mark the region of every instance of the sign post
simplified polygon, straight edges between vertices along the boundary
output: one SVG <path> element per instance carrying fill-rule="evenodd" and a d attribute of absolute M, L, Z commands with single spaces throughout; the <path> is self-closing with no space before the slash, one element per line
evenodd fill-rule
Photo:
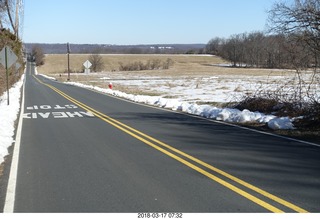
<path fill-rule="evenodd" d="M 15 54 L 9 47 L 6 46 L 1 50 L 0 55 L 0 63 L 5 67 L 6 71 L 6 77 L 7 95 L 7 105 L 9 105 L 9 75 L 8 68 L 9 68 L 16 62 L 18 58 Z"/>
<path fill-rule="evenodd" d="M 90 72 L 90 68 L 92 65 L 90 61 L 88 59 L 86 62 L 85 61 L 83 65 L 85 68 L 85 74 L 89 74 Z"/>
<path fill-rule="evenodd" d="M 67 80 L 70 81 L 70 56 L 69 58 L 70 54 L 70 46 L 68 42 L 67 45 L 67 55 L 68 59 L 67 57 L 68 61 L 68 76 Z"/>

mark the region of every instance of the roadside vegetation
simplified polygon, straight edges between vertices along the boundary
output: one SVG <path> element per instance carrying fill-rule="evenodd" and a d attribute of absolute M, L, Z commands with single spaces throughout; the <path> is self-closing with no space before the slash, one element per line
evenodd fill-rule
<path fill-rule="evenodd" d="M 16 69 L 14 65 L 8 69 L 8 80 L 9 88 L 18 81 L 23 73 L 24 64 L 22 50 L 22 42 L 18 39 L 16 37 L 13 33 L 6 29 L 0 29 L 0 50 L 1 50 L 6 46 L 7 46 L 16 54 L 18 58 L 18 63 L 22 66 L 18 69 Z M 7 88 L 6 83 L 6 71 L 4 67 L 0 63 L 0 97 L 5 92 Z"/>
<path fill-rule="evenodd" d="M 20 11 L 16 7 L 15 2 L 11 0 L 0 0 L 0 51 L 6 46 L 10 48 L 18 57 L 17 63 L 20 63 L 20 68 L 16 70 L 16 66 L 14 65 L 8 69 L 8 82 L 9 88 L 18 81 L 23 73 L 24 64 L 23 55 L 23 46 L 19 36 L 20 36 L 20 32 L 21 26 L 19 25 Z M 4 66 L 0 65 L 0 97 L 5 92 L 7 88 L 6 81 L 7 77 L 6 75 L 6 71 Z"/>

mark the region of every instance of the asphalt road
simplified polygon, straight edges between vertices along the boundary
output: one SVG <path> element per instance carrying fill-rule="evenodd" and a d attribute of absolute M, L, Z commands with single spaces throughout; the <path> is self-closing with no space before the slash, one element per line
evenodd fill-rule
<path fill-rule="evenodd" d="M 16 183 L 12 206 L 14 212 L 198 212 L 231 213 L 244 212 L 320 212 L 320 147 L 277 137 L 175 112 L 149 107 L 115 98 L 107 95 L 49 80 L 40 76 L 35 76 L 33 67 L 29 63 L 26 75 L 24 109 Z"/>

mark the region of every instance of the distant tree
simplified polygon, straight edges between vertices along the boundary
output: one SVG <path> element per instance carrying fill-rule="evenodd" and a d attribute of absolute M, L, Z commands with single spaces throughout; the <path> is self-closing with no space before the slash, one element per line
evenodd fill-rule
<path fill-rule="evenodd" d="M 224 39 L 219 37 L 216 37 L 212 39 L 207 43 L 205 50 L 206 50 L 206 53 L 214 55 L 219 55 L 219 54 L 221 51 L 221 47 L 224 43 Z"/>
<path fill-rule="evenodd" d="M 104 68 L 104 63 L 101 55 L 97 54 L 92 54 L 91 56 L 90 54 L 89 61 L 90 61 L 92 65 L 91 70 L 94 72 L 99 72 L 103 70 Z"/>
<path fill-rule="evenodd" d="M 131 48 L 128 50 L 129 55 L 130 54 L 142 54 L 143 53 L 142 49 L 138 48 L 133 48 L 135 47 Z"/>
<path fill-rule="evenodd" d="M 244 64 L 245 51 L 244 42 L 243 38 L 244 34 L 235 34 L 226 40 L 221 49 L 220 55 L 224 58 L 232 62 L 232 64 L 234 67 L 238 66 L 242 66 L 243 62 Z"/>
<path fill-rule="evenodd" d="M 186 54 L 197 54 L 197 51 L 193 49 L 189 49 L 191 50 L 186 51 Z"/>
<path fill-rule="evenodd" d="M 45 56 L 41 47 L 37 46 L 33 46 L 31 54 L 36 64 L 36 66 L 40 66 L 44 64 L 45 62 L 44 57 L 45 59 Z"/>

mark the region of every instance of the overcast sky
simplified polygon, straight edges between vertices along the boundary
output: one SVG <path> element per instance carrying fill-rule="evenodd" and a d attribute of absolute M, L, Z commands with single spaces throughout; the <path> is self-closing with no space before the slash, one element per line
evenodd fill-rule
<path fill-rule="evenodd" d="M 215 37 L 227 37 L 233 34 L 256 31 L 261 31 L 265 30 L 265 26 L 268 15 L 267 10 L 269 10 L 276 0 L 29 0 L 25 0 L 25 5 L 24 16 L 23 41 L 29 43 L 64 43 L 68 42 L 72 43 L 132 45 L 137 44 L 206 43 L 211 39 Z"/>

